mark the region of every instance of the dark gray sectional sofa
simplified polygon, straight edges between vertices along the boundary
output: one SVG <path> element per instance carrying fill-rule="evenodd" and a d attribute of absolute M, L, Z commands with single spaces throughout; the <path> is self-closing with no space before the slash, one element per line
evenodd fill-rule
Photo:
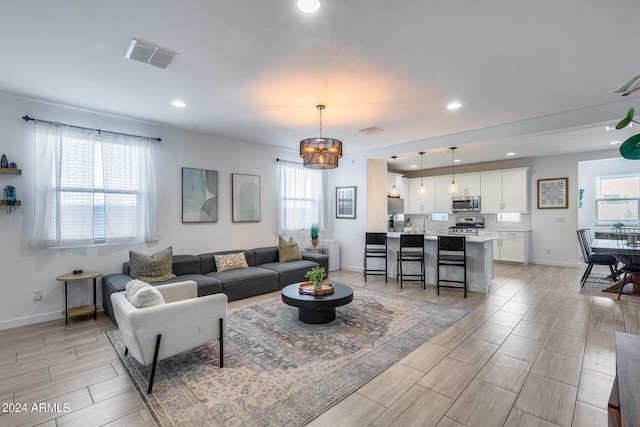
<path fill-rule="evenodd" d="M 172 260 L 172 271 L 178 277 L 164 281 L 152 284 L 157 285 L 192 280 L 198 284 L 198 297 L 222 292 L 226 294 L 231 301 L 279 290 L 289 284 L 307 280 L 304 276 L 306 272 L 319 265 L 328 273 L 328 256 L 323 254 L 306 252 L 302 252 L 302 260 L 279 262 L 279 254 L 277 246 L 244 250 L 236 250 L 206 253 L 198 255 L 173 255 Z M 105 275 L 102 279 L 102 300 L 105 311 L 110 318 L 114 319 L 111 303 L 111 293 L 124 291 L 126 285 L 132 278 L 129 274 L 129 262 L 124 262 L 123 267 L 123 273 Z M 214 259 L 214 255 L 224 255 L 243 251 L 249 267 L 218 272 Z"/>

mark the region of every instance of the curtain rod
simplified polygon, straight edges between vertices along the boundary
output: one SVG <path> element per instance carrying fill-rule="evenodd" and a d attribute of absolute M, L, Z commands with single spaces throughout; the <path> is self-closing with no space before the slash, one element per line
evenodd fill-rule
<path fill-rule="evenodd" d="M 281 159 L 277 158 L 276 161 L 279 162 L 285 162 L 294 164 L 298 165 L 302 165 L 304 163 L 300 162 L 296 162 L 288 160 Z"/>
<path fill-rule="evenodd" d="M 103 131 L 103 130 L 84 127 L 49 121 L 33 118 L 27 115 L 26 115 L 21 118 L 26 121 L 31 121 L 44 123 L 49 124 L 59 124 L 68 127 L 85 130 L 88 130 L 101 133 L 103 132 L 112 134 L 116 135 L 120 135 L 138 138 L 152 140 L 158 142 L 162 141 L 160 137 L 155 138 L 137 135 L 116 132 L 108 131 Z"/>

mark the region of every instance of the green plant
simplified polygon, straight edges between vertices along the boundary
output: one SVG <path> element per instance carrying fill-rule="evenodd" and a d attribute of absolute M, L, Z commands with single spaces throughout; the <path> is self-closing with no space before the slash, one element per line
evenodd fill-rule
<path fill-rule="evenodd" d="M 313 240 L 317 240 L 319 236 L 319 225 L 317 224 L 312 224 L 311 227 L 310 232 L 312 241 Z"/>
<path fill-rule="evenodd" d="M 305 278 L 306 278 L 313 283 L 316 288 L 326 279 L 327 275 L 325 271 L 324 267 L 316 266 L 311 270 L 305 273 Z"/>
<path fill-rule="evenodd" d="M 640 159 L 640 133 L 632 136 L 622 143 L 619 150 L 621 154 L 624 158 L 632 160 L 636 160 Z M 626 116 L 616 125 L 616 129 L 622 129 L 626 127 L 631 123 L 640 123 L 634 119 L 635 110 L 631 107 L 628 111 Z"/>

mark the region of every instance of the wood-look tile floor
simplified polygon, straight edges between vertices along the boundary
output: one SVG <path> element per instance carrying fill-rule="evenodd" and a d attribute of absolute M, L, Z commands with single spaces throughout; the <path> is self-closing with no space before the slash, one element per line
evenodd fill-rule
<path fill-rule="evenodd" d="M 607 403 L 615 372 L 615 331 L 640 334 L 640 296 L 625 296 L 617 302 L 616 295 L 584 292 L 579 283 L 583 269 L 534 265 L 520 266 L 495 263 L 491 295 L 470 292 L 465 300 L 459 290 L 444 289 L 438 297 L 433 286 L 421 289 L 417 283 L 406 283 L 402 291 L 394 280 L 371 275 L 365 283 L 361 274 L 344 270 L 331 273 L 331 279 L 369 288 L 469 309 L 469 313 L 311 422 L 311 426 L 548 426 L 607 426 Z M 62 320 L 0 331 L 0 426 L 151 426 L 154 422 L 107 344 L 102 332 L 114 326 L 102 313 L 96 321 L 91 318 L 72 319 L 67 327 Z"/>

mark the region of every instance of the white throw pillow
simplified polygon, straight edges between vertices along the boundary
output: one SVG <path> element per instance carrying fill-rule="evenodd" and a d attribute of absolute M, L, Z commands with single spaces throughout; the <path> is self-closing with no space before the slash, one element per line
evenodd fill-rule
<path fill-rule="evenodd" d="M 137 279 L 129 281 L 125 287 L 126 297 L 133 306 L 140 308 L 163 304 L 165 303 L 163 296 L 158 290 L 149 284 Z"/>

